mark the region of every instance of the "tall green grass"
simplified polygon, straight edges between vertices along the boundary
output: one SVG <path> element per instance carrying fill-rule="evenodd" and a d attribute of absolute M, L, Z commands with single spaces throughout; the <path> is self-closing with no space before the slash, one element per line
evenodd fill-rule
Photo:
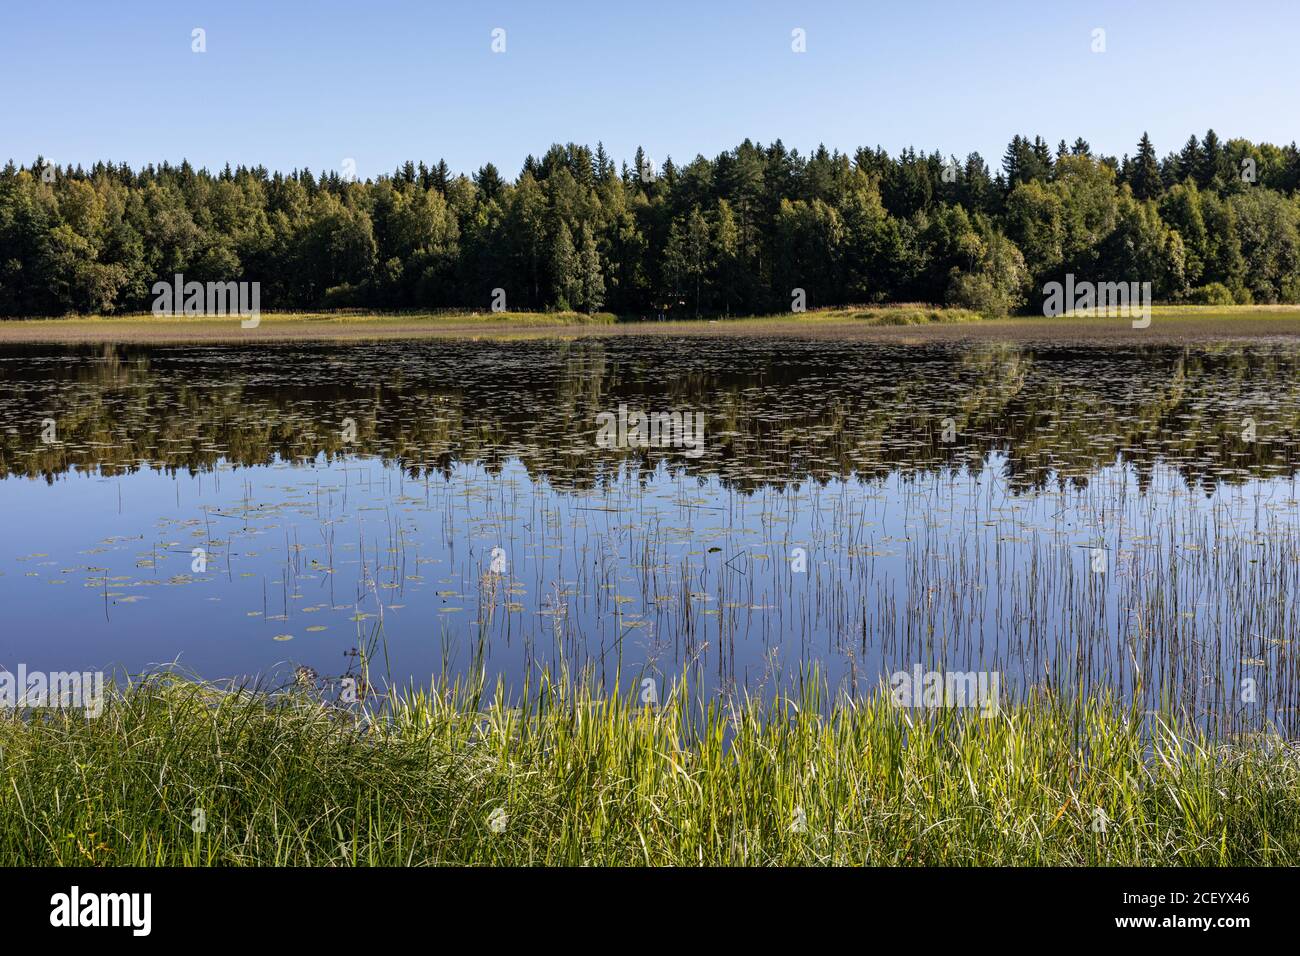
<path fill-rule="evenodd" d="M 413 693 L 377 712 L 349 712 L 302 691 L 273 696 L 228 691 L 160 675 L 114 693 L 97 720 L 67 712 L 44 712 L 0 719 L 0 858 L 10 865 L 703 864 L 1043 865 L 1295 865 L 1300 857 L 1300 773 L 1294 748 L 1272 737 L 1216 744 L 1169 720 L 1129 713 L 1101 699 L 1064 701 L 1041 696 L 984 720 L 977 710 L 921 711 L 894 708 L 885 696 L 828 706 L 814 680 L 799 698 L 726 704 L 693 700 L 680 684 L 653 710 L 628 697 L 598 695 L 579 681 L 534 682 L 520 707 L 460 685 L 438 693 Z"/>

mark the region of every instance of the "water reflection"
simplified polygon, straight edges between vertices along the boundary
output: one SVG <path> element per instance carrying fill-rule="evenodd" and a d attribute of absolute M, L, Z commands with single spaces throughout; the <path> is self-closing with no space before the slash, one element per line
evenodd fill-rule
<path fill-rule="evenodd" d="M 686 669 L 715 691 L 787 687 L 813 664 L 843 693 L 862 693 L 913 667 L 999 673 L 1005 696 L 1106 687 L 1144 706 L 1177 705 L 1223 732 L 1296 721 L 1297 429 L 1300 425 L 1299 350 L 1280 346 L 1120 349 L 925 348 L 777 340 L 750 342 L 624 338 L 604 340 L 198 348 L 8 349 L 0 353 L 0 486 L 7 528 L 1 591 L 13 617 L 2 654 L 47 669 L 116 663 L 131 669 L 177 658 L 209 677 L 307 666 L 334 686 L 366 656 L 376 684 L 484 669 L 515 686 L 530 669 L 590 669 L 608 681 L 672 680 Z M 597 421 L 620 408 L 703 415 L 705 449 L 697 458 L 673 447 L 601 447 Z"/>

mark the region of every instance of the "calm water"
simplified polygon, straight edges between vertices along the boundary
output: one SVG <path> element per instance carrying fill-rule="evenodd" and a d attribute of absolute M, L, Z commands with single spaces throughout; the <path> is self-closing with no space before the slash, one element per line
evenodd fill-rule
<path fill-rule="evenodd" d="M 207 678 L 255 677 L 282 685 L 305 665 L 328 692 L 367 655 L 372 685 L 427 685 L 479 667 L 517 689 L 527 670 L 586 670 L 626 691 L 650 675 L 664 688 L 685 673 L 711 691 L 790 689 L 813 666 L 839 692 L 870 693 L 895 670 L 997 671 L 1005 701 L 1045 689 L 1111 689 L 1122 698 L 1181 707 L 1220 730 L 1296 726 L 1300 516 L 1296 478 L 1300 441 L 1300 350 L 1292 346 L 1117 349 L 924 348 L 776 340 L 753 342 L 620 338 L 616 340 L 405 343 L 337 346 L 32 348 L 0 350 L 0 667 L 135 673 L 171 661 Z M 703 449 L 600 441 L 600 414 L 627 412 L 700 414 Z"/>

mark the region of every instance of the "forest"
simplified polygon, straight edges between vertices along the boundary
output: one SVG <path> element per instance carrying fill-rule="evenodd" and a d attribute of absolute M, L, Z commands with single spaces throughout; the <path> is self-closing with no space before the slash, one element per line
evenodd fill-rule
<path fill-rule="evenodd" d="M 747 315 L 789 311 L 797 288 L 809 307 L 897 302 L 943 303 L 994 315 L 1040 308 L 1042 285 L 1067 273 L 1095 281 L 1150 281 L 1158 301 L 1209 304 L 1300 303 L 1300 155 L 1294 142 L 1285 147 L 1219 138 L 1212 129 L 1161 158 L 1145 133 L 1130 157 L 1098 156 L 1082 137 L 1070 145 L 1015 135 L 995 172 L 978 152 L 964 158 L 859 147 L 852 155 L 820 146 L 806 156 L 782 143 L 744 143 L 713 158 L 655 164 L 642 151 L 618 166 L 602 146 L 554 145 L 509 179 L 489 162 L 471 175 L 453 174 L 446 163 L 406 162 L 391 174 L 371 178 L 229 166 L 216 173 L 189 164 L 60 166 L 42 158 L 0 170 L 0 315 L 9 317 L 149 311 L 153 284 L 182 273 L 187 281 L 259 281 L 263 308 L 401 310 L 606 310 L 626 317 Z"/>

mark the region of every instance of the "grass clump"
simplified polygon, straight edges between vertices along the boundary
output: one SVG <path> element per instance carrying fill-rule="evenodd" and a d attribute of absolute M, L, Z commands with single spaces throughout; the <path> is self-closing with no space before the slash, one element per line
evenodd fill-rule
<path fill-rule="evenodd" d="M 409 694 L 378 711 L 345 710 L 304 691 L 273 695 L 225 691 L 162 675 L 114 692 L 97 720 L 65 711 L 7 718 L 0 722 L 0 852 L 11 865 L 719 864 L 1018 865 L 1295 865 L 1300 858 L 1300 772 L 1294 748 L 1275 738 L 1215 744 L 1172 721 L 1138 716 L 1096 699 L 1064 701 L 1041 697 L 984 719 L 977 710 L 918 711 L 895 708 L 885 695 L 826 708 L 814 682 L 799 700 L 700 702 L 679 685 L 653 710 L 628 697 L 601 696 L 579 683 L 543 680 L 526 690 L 520 707 L 464 687 Z"/>
<path fill-rule="evenodd" d="M 979 312 L 962 308 L 945 308 L 921 306 L 900 306 L 855 312 L 853 317 L 872 325 L 889 326 L 921 325 L 935 323 L 958 323 L 980 321 L 983 317 Z"/>

